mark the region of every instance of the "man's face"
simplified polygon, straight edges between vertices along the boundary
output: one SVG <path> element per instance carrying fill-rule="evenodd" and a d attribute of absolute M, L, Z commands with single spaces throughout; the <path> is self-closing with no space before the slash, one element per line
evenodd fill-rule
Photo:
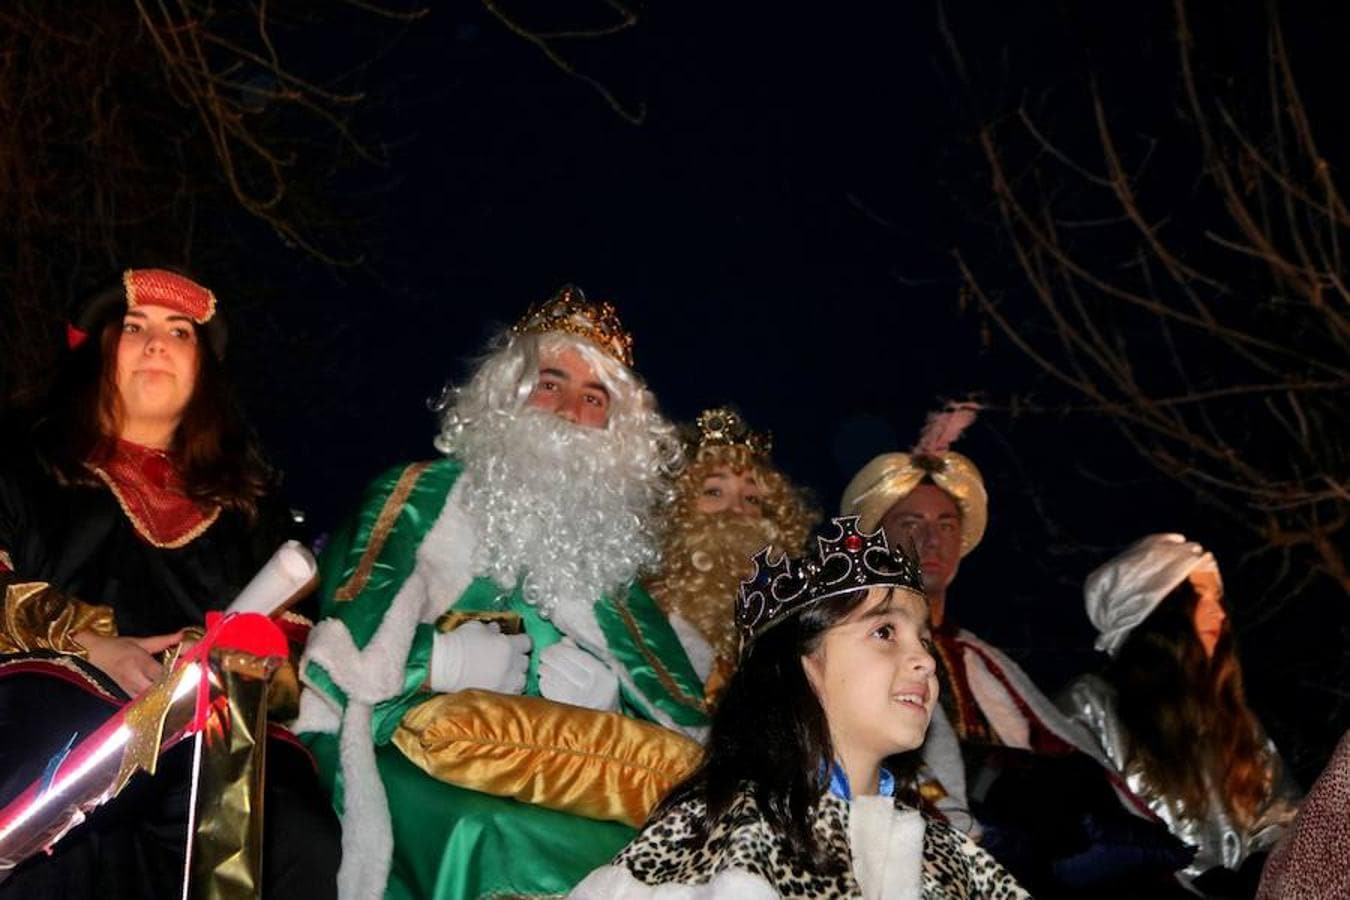
<path fill-rule="evenodd" d="M 943 593 L 955 578 L 961 557 L 961 518 L 959 509 L 951 496 L 936 485 L 923 483 L 894 505 L 882 519 L 882 528 L 893 545 L 902 548 L 912 545 L 918 551 L 926 589 L 930 594 Z"/>
<path fill-rule="evenodd" d="M 568 347 L 541 355 L 538 381 L 526 402 L 528 406 L 549 412 L 573 424 L 591 428 L 605 428 L 608 422 L 611 397 L 608 390 L 577 349 Z"/>
<path fill-rule="evenodd" d="M 750 468 L 737 472 L 728 466 L 718 466 L 705 477 L 701 486 L 696 504 L 697 511 L 704 514 L 723 513 L 744 517 L 757 518 L 763 515 L 759 483 L 754 470 Z"/>

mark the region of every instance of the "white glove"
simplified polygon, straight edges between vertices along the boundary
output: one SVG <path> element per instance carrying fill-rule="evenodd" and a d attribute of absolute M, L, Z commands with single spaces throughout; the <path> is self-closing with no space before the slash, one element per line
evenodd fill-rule
<path fill-rule="evenodd" d="M 468 621 L 448 633 L 439 633 L 433 636 L 429 683 L 432 690 L 443 693 L 475 688 L 510 694 L 520 694 L 525 686 L 532 640 L 526 635 L 503 635 L 496 623 Z"/>
<path fill-rule="evenodd" d="M 539 688 L 542 695 L 548 699 L 577 706 L 604 711 L 617 711 L 619 698 L 619 680 L 599 659 L 567 640 L 563 640 L 542 650 L 539 655 Z"/>

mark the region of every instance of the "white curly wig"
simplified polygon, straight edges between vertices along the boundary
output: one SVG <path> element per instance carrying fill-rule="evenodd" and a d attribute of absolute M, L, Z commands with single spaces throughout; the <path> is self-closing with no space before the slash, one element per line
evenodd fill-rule
<path fill-rule="evenodd" d="M 437 449 L 464 462 L 463 506 L 479 527 L 477 570 L 508 590 L 520 582 L 525 598 L 547 616 L 576 602 L 588 606 L 601 596 L 622 589 L 658 562 L 662 513 L 672 498 L 672 479 L 682 464 L 682 451 L 674 427 L 658 413 L 654 396 L 633 372 L 583 338 L 563 333 L 500 334 L 466 385 L 443 393 L 441 430 L 435 441 Z M 608 422 L 604 428 L 587 428 L 525 405 L 538 380 L 541 360 L 569 349 L 578 352 L 610 394 Z"/>

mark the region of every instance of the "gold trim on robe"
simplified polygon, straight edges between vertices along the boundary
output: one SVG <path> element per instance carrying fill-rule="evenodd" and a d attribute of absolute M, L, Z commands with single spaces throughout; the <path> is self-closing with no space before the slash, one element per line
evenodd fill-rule
<path fill-rule="evenodd" d="M 91 604 L 63 595 L 45 582 L 21 582 L 5 585 L 3 615 L 0 619 L 0 653 L 23 653 L 38 650 L 49 650 L 87 658 L 87 650 L 74 639 L 75 632 L 88 630 L 105 637 L 116 637 L 117 629 L 111 607 Z"/>
<path fill-rule="evenodd" d="M 364 588 L 397 518 L 421 474 L 430 466 L 431 462 L 422 462 L 409 465 L 400 476 L 391 493 L 381 508 L 364 552 L 350 578 L 336 589 L 334 593 L 334 601 L 345 602 L 354 599 Z"/>

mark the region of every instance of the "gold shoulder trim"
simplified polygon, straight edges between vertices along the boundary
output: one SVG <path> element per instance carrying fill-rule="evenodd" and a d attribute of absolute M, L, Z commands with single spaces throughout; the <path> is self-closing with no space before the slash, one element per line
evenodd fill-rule
<path fill-rule="evenodd" d="M 91 465 L 87 467 L 92 471 L 108 486 L 124 513 L 128 517 L 137 533 L 151 545 L 161 549 L 178 549 L 190 543 L 212 526 L 220 515 L 220 506 L 213 507 L 203 520 L 183 534 L 167 541 L 157 539 L 147 525 L 134 513 L 114 481 L 101 467 Z"/>
<path fill-rule="evenodd" d="M 346 602 L 355 598 L 364 588 L 397 518 L 420 476 L 432 463 L 427 461 L 408 465 L 405 469 L 382 507 L 374 525 L 367 545 L 352 575 L 334 592 L 334 599 L 339 602 Z"/>
<path fill-rule="evenodd" d="M 615 600 L 614 602 L 625 626 L 645 660 L 652 668 L 664 688 L 680 704 L 704 713 L 708 711 L 707 705 L 702 697 L 692 696 L 681 688 L 665 665 L 647 645 L 634 616 L 629 608 L 626 600 Z"/>

